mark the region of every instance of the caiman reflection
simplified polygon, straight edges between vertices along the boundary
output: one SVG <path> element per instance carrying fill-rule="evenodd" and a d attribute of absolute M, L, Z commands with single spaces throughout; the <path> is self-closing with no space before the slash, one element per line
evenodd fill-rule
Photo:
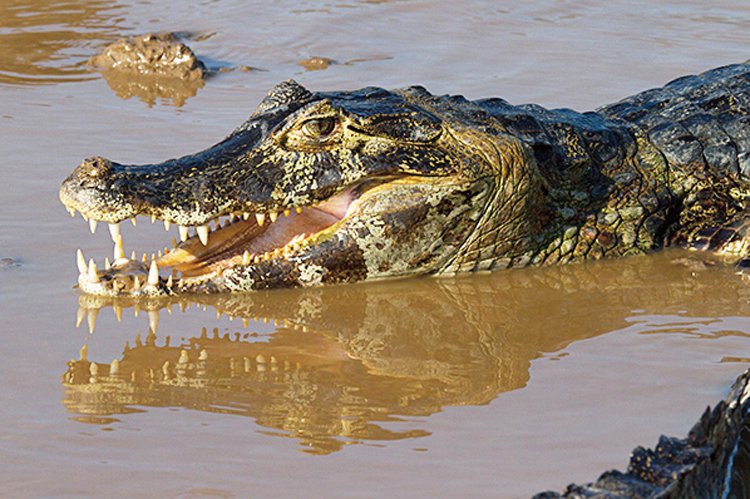
<path fill-rule="evenodd" d="M 159 308 L 198 303 L 236 317 L 273 321 L 278 325 L 268 342 L 257 341 L 246 331 L 222 335 L 208 328 L 172 332 L 171 337 L 194 336 L 177 345 L 163 332 L 133 339 L 113 362 L 106 358 L 91 363 L 84 348 L 82 359 L 70 362 L 62 381 L 66 388 L 65 407 L 86 422 L 112 422 L 114 415 L 160 406 L 172 406 L 251 417 L 258 425 L 275 430 L 269 433 L 297 438 L 305 452 L 323 454 L 337 451 L 347 444 L 419 437 L 430 434 L 413 417 L 425 417 L 447 406 L 487 404 L 501 393 L 525 387 L 533 359 L 559 351 L 574 341 L 625 328 L 634 308 L 678 313 L 686 299 L 700 295 L 703 286 L 714 286 L 729 273 L 716 268 L 704 273 L 669 254 L 587 265 L 525 270 L 468 278 L 409 281 L 270 292 L 241 296 L 197 296 L 193 302 L 158 299 L 139 302 L 82 295 L 80 317 L 111 305 L 121 312 L 135 303 L 153 317 Z M 750 289 L 729 287 L 725 296 L 710 298 L 712 308 L 725 302 L 728 315 L 737 309 L 741 292 L 750 297 Z M 590 310 L 608 310 L 604 316 Z"/>

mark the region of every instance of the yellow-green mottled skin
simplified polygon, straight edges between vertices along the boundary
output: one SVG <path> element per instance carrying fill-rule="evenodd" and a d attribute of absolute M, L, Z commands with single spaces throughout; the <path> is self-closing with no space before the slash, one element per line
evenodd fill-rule
<path fill-rule="evenodd" d="M 742 259 L 748 252 L 746 218 L 750 156 L 750 65 L 738 64 L 683 78 L 592 112 L 580 113 L 566 109 L 549 110 L 535 105 L 514 106 L 501 99 L 469 101 L 459 96 L 434 96 L 419 86 L 393 91 L 370 87 L 350 92 L 311 93 L 291 80 L 274 88 L 251 117 L 220 144 L 200 153 L 156 165 L 124 166 L 98 157 L 83 162 L 63 183 L 60 196 L 65 205 L 98 220 L 115 223 L 141 213 L 182 225 L 199 225 L 231 212 L 276 212 L 316 204 L 350 188 L 357 192 L 357 206 L 348 216 L 299 249 L 254 264 L 232 266 L 219 273 L 186 280 L 181 287 L 168 287 L 164 281 L 128 291 L 136 296 L 186 292 L 238 292 L 279 287 L 307 286 L 424 274 L 448 274 L 557 263 L 644 253 L 670 244 L 714 250 Z M 97 294 L 119 294 L 108 284 L 116 270 L 97 283 L 78 282 L 84 291 Z"/>

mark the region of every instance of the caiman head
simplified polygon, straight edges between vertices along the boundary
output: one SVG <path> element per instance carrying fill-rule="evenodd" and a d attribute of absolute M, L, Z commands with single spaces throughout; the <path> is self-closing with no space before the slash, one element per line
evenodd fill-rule
<path fill-rule="evenodd" d="M 372 87 L 350 92 L 312 93 L 291 80 L 275 86 L 247 121 L 219 143 L 197 154 L 150 165 L 123 165 L 98 157 L 87 159 L 63 182 L 59 197 L 73 216 L 78 210 L 94 229 L 97 221 L 108 222 L 115 246 L 113 261 L 98 267 L 78 250 L 79 286 L 84 292 L 101 295 L 152 295 L 200 292 L 236 292 L 283 287 L 295 287 L 471 269 L 489 254 L 517 245 L 527 235 L 523 218 L 534 198 L 534 163 L 516 138 L 461 127 L 437 106 L 437 99 L 418 86 L 394 92 Z M 179 227 L 179 242 L 163 255 L 148 261 L 126 256 L 118 223 L 142 215 Z M 479 226 L 490 238 L 477 236 Z"/>

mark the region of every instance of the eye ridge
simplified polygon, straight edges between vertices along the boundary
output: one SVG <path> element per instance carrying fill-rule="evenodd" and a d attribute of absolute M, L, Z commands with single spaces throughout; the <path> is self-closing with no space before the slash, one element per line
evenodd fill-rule
<path fill-rule="evenodd" d="M 319 138 L 329 136 L 333 131 L 337 122 L 331 117 L 324 117 L 322 118 L 316 118 L 308 120 L 303 124 L 302 129 L 305 134 L 313 138 Z"/>

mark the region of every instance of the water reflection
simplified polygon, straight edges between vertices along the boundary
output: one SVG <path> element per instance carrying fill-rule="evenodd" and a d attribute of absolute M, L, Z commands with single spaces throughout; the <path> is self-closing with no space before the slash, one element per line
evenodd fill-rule
<path fill-rule="evenodd" d="M 26 0 L 4 0 L 0 5 L 0 83 L 25 84 L 44 84 L 71 81 L 80 81 L 94 78 L 85 62 L 101 42 L 115 39 L 123 29 L 120 25 L 121 21 L 117 16 L 122 15 L 122 8 L 118 2 L 111 0 L 66 1 Z"/>
<path fill-rule="evenodd" d="M 274 321 L 277 329 L 263 342 L 247 331 L 221 335 L 211 328 L 208 316 L 202 331 L 172 331 L 135 338 L 112 364 L 88 361 L 85 349 L 78 361 L 71 361 L 62 381 L 66 389 L 64 405 L 82 421 L 109 422 L 110 416 L 158 406 L 174 406 L 250 417 L 273 434 L 296 438 L 306 452 L 326 454 L 352 443 L 421 437 L 428 434 L 412 416 L 428 416 L 447 406 L 487 404 L 501 393 L 526 386 L 532 360 L 548 353 L 558 352 L 573 342 L 622 328 L 638 314 L 678 314 L 687 307 L 695 315 L 706 309 L 731 315 L 747 313 L 750 290 L 732 280 L 720 295 L 714 292 L 733 275 L 721 268 L 704 269 L 702 263 L 680 261 L 672 254 L 546 269 L 529 269 L 455 279 L 414 279 L 397 282 L 251 294 L 244 296 L 197 296 L 187 300 L 126 301 L 81 296 L 79 317 L 92 319 L 101 307 L 114 307 L 117 314 L 134 306 L 149 312 L 155 327 L 159 309 L 200 305 L 246 320 Z M 176 346 L 167 337 L 193 336 Z M 406 418 L 407 422 L 395 426 L 387 423 Z M 686 330 L 675 326 L 663 332 Z"/>

